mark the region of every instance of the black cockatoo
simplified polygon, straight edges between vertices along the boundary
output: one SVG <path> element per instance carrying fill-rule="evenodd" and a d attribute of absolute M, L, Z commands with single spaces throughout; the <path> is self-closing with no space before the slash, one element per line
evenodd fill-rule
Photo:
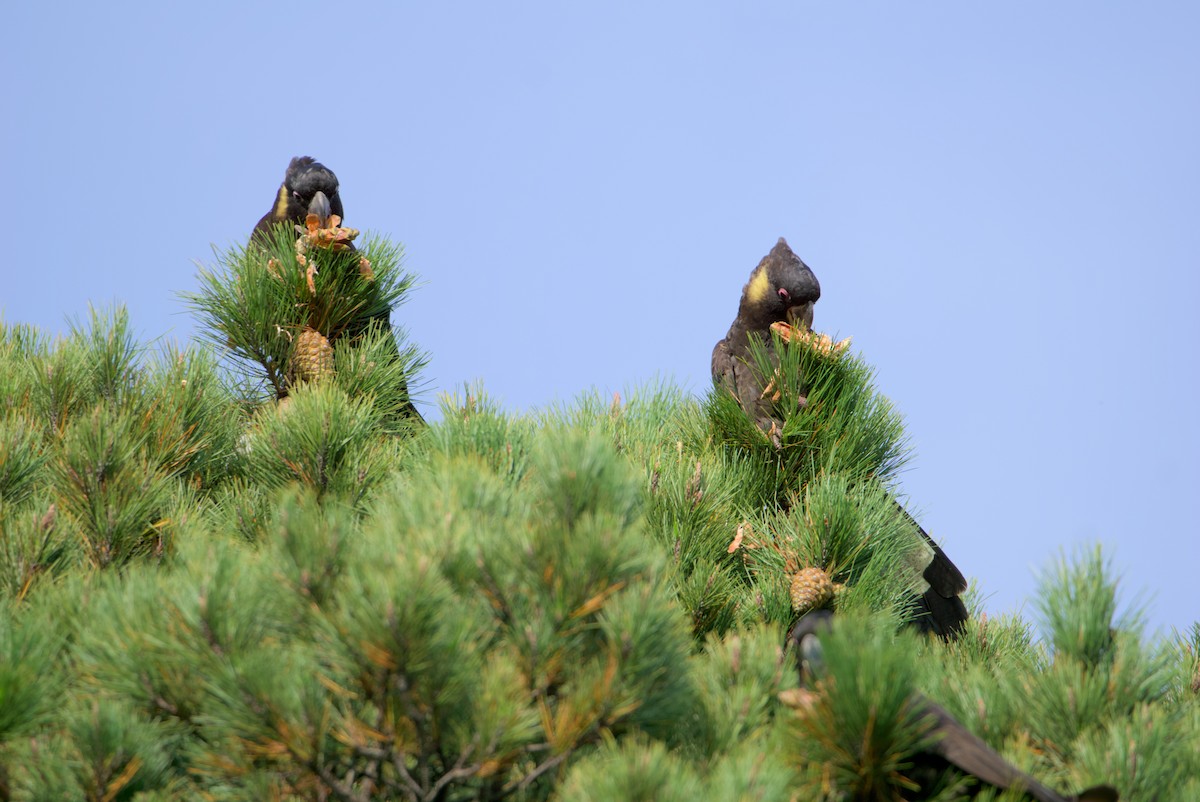
<path fill-rule="evenodd" d="M 772 400 L 763 396 L 767 382 L 754 364 L 750 351 L 752 341 L 769 348 L 772 344 L 771 325 L 778 322 L 786 322 L 806 330 L 811 330 L 815 304 L 821 296 L 820 285 L 812 270 L 791 250 L 785 239 L 781 238 L 754 269 L 743 289 L 737 315 L 725 337 L 716 344 L 712 356 L 712 374 L 715 382 L 732 393 L 758 426 L 771 435 L 777 447 L 783 422 L 775 419 Z M 914 623 L 922 630 L 947 638 L 954 637 L 969 616 L 961 596 L 967 589 L 967 580 L 929 535 L 900 507 L 924 540 L 928 559 L 921 573 L 927 586 L 914 604 Z"/>
<path fill-rule="evenodd" d="M 332 214 L 344 220 L 344 212 L 337 177 L 332 170 L 308 156 L 294 157 L 288 165 L 283 182 L 277 192 L 272 208 L 257 222 L 250 241 L 264 243 L 276 226 L 285 225 L 298 236 L 304 229 L 308 214 L 316 215 L 319 221 L 318 228 L 326 228 Z M 382 308 L 368 319 L 341 332 L 339 336 L 353 339 L 359 337 L 374 323 L 391 335 L 390 309 Z M 423 418 L 409 399 L 404 415 L 417 422 L 423 422 Z M 396 359 L 400 358 L 399 350 L 392 337 L 393 354 Z M 353 243 L 347 241 L 341 246 L 350 252 L 355 250 Z"/>
<path fill-rule="evenodd" d="M 323 228 L 331 213 L 344 218 L 338 180 L 334 173 L 310 156 L 292 158 L 271 210 L 260 219 L 254 230 L 254 237 L 268 234 L 274 226 L 282 224 L 303 226 L 308 214 L 317 214 Z"/>
<path fill-rule="evenodd" d="M 784 239 L 780 238 L 777 243 L 755 268 L 743 289 L 738 313 L 726 336 L 715 345 L 712 355 L 712 373 L 714 380 L 733 393 L 747 413 L 765 430 L 772 430 L 770 402 L 763 398 L 764 379 L 753 365 L 750 352 L 752 341 L 768 347 L 771 342 L 770 328 L 772 323 L 786 321 L 806 329 L 812 328 L 813 308 L 821 293 L 819 284 L 811 269 L 794 254 Z"/>
<path fill-rule="evenodd" d="M 916 691 L 912 699 L 916 716 L 927 720 L 933 736 L 930 745 L 913 757 L 913 765 L 905 775 L 922 786 L 935 782 L 950 766 L 978 781 L 975 793 L 988 786 L 1001 790 L 1012 789 L 1037 802 L 1117 802 L 1119 795 L 1115 789 L 1106 785 L 1095 786 L 1072 796 L 1064 796 L 1048 788 L 1015 767 L 952 716 L 946 709 Z M 809 613 L 800 619 L 789 635 L 789 646 L 795 649 L 797 665 L 804 693 L 810 693 L 812 688 L 822 689 L 816 682 L 823 677 L 825 670 L 822 657 L 821 636 L 833 627 L 834 615 L 827 610 L 818 610 Z"/>

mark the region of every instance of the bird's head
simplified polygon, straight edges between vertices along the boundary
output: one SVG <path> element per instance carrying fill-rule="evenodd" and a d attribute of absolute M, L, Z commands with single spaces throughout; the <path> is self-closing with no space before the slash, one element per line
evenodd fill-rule
<path fill-rule="evenodd" d="M 290 221 L 296 224 L 303 224 L 308 214 L 317 214 L 323 229 L 331 213 L 343 218 L 343 208 L 338 189 L 338 179 L 332 171 L 312 158 L 306 156 L 293 158 L 288 166 L 283 183 L 279 191 L 276 212 L 276 219 Z"/>
<path fill-rule="evenodd" d="M 790 248 L 785 239 L 781 238 L 753 271 L 744 289 L 739 314 L 755 330 L 766 330 L 772 323 L 784 321 L 808 330 L 812 325 L 814 304 L 820 297 L 820 286 L 812 271 Z"/>
<path fill-rule="evenodd" d="M 819 635 L 831 631 L 834 614 L 828 610 L 822 609 L 809 612 L 800 619 L 790 633 L 789 640 L 796 650 L 797 666 L 802 683 L 810 683 L 824 673 L 824 661 Z"/>

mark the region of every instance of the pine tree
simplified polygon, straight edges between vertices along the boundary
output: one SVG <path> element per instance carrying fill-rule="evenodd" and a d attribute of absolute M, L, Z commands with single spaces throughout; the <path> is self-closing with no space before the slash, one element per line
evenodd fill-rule
<path fill-rule="evenodd" d="M 906 456 L 903 429 L 860 356 L 783 343 L 777 370 L 778 443 L 719 392 L 699 400 L 662 381 L 612 397 L 596 393 L 531 415 L 509 414 L 476 386 L 444 400 L 440 419 L 412 437 L 404 410 L 419 358 L 373 319 L 408 290 L 393 245 L 314 253 L 310 277 L 287 231 L 269 253 L 236 251 L 206 276 L 195 300 L 209 343 L 153 352 L 133 342 L 124 310 L 97 312 L 56 342 L 25 326 L 0 325 L 0 799 L 251 800 L 716 798 L 846 800 L 914 798 L 915 765 L 933 736 L 914 699 L 934 699 L 1012 764 L 1064 792 L 1108 781 L 1129 800 L 1200 797 L 1200 629 L 1168 638 L 1147 636 L 1136 606 L 1123 606 L 1110 562 L 1096 551 L 1061 559 L 1044 573 L 1035 619 L 976 615 L 954 644 L 920 637 L 902 626 L 915 579 L 913 526 L 894 506 L 895 477 Z M 785 633 L 805 608 L 832 607 L 843 623 L 825 642 L 826 675 L 801 687 Z M 303 375 L 292 366 L 295 337 L 310 327 L 332 347 L 332 376 Z M 945 771 L 915 798 L 1003 798 L 958 771 Z M 366 254 L 375 278 L 335 271 Z M 228 380 L 226 356 L 240 369 L 240 381 Z"/>

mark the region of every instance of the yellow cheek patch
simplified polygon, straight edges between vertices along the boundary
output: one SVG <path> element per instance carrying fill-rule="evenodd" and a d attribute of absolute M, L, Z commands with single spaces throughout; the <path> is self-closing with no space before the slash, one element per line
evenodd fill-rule
<path fill-rule="evenodd" d="M 286 186 L 281 186 L 279 190 L 277 202 L 275 208 L 275 217 L 281 220 L 287 218 L 287 211 L 289 196 Z"/>
<path fill-rule="evenodd" d="M 768 296 L 770 292 L 770 285 L 766 268 L 757 269 L 748 283 L 746 291 L 747 300 L 754 304 L 762 303 Z"/>

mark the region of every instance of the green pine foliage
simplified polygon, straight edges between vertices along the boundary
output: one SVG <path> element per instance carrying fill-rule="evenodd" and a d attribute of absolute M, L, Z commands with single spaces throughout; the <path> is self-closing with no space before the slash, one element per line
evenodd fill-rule
<path fill-rule="evenodd" d="M 28 416 L 17 411 L 10 411 L 0 422 L 0 503 L 14 507 L 26 500 L 39 482 L 39 473 L 49 459 L 36 425 Z"/>
<path fill-rule="evenodd" d="M 601 802 L 619 799 L 634 802 L 689 802 L 697 798 L 702 788 L 694 768 L 669 751 L 661 742 L 646 742 L 642 739 L 629 738 L 620 743 L 610 738 L 600 750 L 578 762 L 565 780 L 559 799 L 565 802 Z"/>
<path fill-rule="evenodd" d="M 355 501 L 362 500 L 372 484 L 381 480 L 392 452 L 390 439 L 382 437 L 383 428 L 368 399 L 350 397 L 334 383 L 303 384 L 293 390 L 285 405 L 267 405 L 253 420 L 242 443 L 247 479 L 264 488 L 281 488 L 295 482 L 320 494 L 330 494 Z"/>
<path fill-rule="evenodd" d="M 700 708 L 696 711 L 694 730 L 688 740 L 688 750 L 711 765 L 739 755 L 744 751 L 773 753 L 778 745 L 771 742 L 779 739 L 790 717 L 779 715 L 786 710 L 780 700 L 780 694 L 795 688 L 799 682 L 794 661 L 784 655 L 777 631 L 765 625 L 757 625 L 723 638 L 709 637 L 703 653 L 694 661 L 694 669 L 700 689 Z M 771 765 L 754 771 L 792 776 L 795 766 L 789 761 L 773 761 Z"/>
<path fill-rule="evenodd" d="M 872 479 L 890 486 L 909 458 L 901 417 L 888 400 L 872 386 L 873 370 L 859 357 L 848 351 L 827 352 L 797 343 L 785 344 L 775 332 L 771 349 L 752 342 L 750 351 L 760 373 L 771 378 L 768 388 L 778 395 L 777 413 L 782 422 L 777 444 L 747 416 L 730 393 L 711 393 L 706 397 L 711 439 L 754 458 L 752 462 L 761 469 L 741 494 L 771 506 L 802 490 L 820 472 L 842 475 L 851 483 Z M 778 366 L 772 356 L 778 354 Z"/>
<path fill-rule="evenodd" d="M 916 702 L 915 690 L 919 664 L 912 657 L 920 652 L 915 638 L 907 631 L 898 633 L 886 618 L 862 618 L 853 614 L 843 615 L 838 627 L 821 639 L 826 673 L 815 681 L 813 705 L 794 718 L 795 737 L 790 742 L 798 752 L 795 763 L 814 763 L 825 767 L 834 786 L 845 789 L 853 800 L 891 800 L 919 789 L 909 776 L 916 754 L 928 748 L 934 740 L 926 717 Z"/>
<path fill-rule="evenodd" d="M 0 325 L 0 799 L 172 800 L 1005 799 L 952 769 L 929 770 L 922 756 L 937 740 L 920 699 L 933 699 L 1016 766 L 1066 793 L 1106 781 L 1131 800 L 1200 797 L 1200 624 L 1184 635 L 1147 636 L 1137 604 L 1124 604 L 1107 555 L 1087 550 L 1051 565 L 1031 606 L 1037 617 L 975 615 L 954 644 L 922 638 L 903 626 L 925 548 L 893 498 L 907 452 L 901 421 L 858 356 L 778 342 L 779 363 L 758 354 L 779 395 L 777 432 L 763 432 L 726 392 L 696 398 L 663 380 L 610 397 L 596 393 L 532 414 L 507 413 L 478 386 L 443 399 L 438 421 L 415 427 L 406 412 L 423 358 L 377 318 L 405 297 L 413 279 L 399 269 L 401 249 L 377 239 L 353 253 L 315 252 L 314 293 L 287 231 L 272 245 L 225 253 L 192 298 L 207 344 L 149 349 L 134 343 L 125 310 L 96 311 L 57 342 L 24 325 Z M 836 628 L 823 638 L 825 672 L 804 688 L 784 638 L 796 619 L 789 583 L 806 568 L 821 568 L 835 585 Z M 316 322 L 332 336 L 333 371 L 328 380 L 297 382 L 289 367 L 291 336 Z"/>
<path fill-rule="evenodd" d="M 217 264 L 199 269 L 200 290 L 182 296 L 197 314 L 201 337 L 224 355 L 246 387 L 246 394 L 261 398 L 264 388 L 275 398 L 285 397 L 298 380 L 291 362 L 299 336 L 308 327 L 326 336 L 335 349 L 336 381 L 352 396 L 372 397 L 375 403 L 387 403 L 393 413 L 407 402 L 408 387 L 395 393 L 417 374 L 427 359 L 417 348 L 404 342 L 404 333 L 379 329 L 378 319 L 405 301 L 416 279 L 403 269 L 403 248 L 382 239 L 368 239 L 358 251 L 314 248 L 298 254 L 295 234 L 280 225 L 264 243 L 257 240 L 216 254 Z"/>

